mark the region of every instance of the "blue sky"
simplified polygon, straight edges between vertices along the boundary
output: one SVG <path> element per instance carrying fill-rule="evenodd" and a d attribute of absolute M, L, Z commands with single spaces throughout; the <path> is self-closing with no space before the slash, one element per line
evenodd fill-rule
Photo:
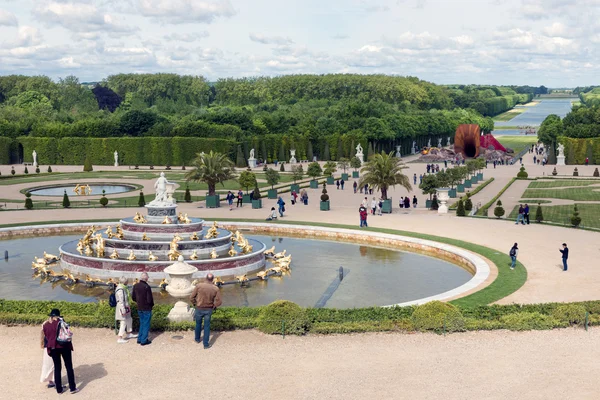
<path fill-rule="evenodd" d="M 369 0 L 71 0 L 0 0 L 0 74 L 44 74 L 56 78 L 73 74 L 85 80 L 100 80 L 108 75 L 123 72 L 171 72 L 206 76 L 210 80 L 227 77 L 305 73 L 379 73 L 415 76 L 438 83 L 525 84 L 555 87 L 599 84 L 600 0 Z"/>

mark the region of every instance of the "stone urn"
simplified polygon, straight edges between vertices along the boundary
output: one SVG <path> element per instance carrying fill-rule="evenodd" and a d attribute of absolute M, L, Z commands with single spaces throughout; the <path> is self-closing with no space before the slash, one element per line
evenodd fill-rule
<path fill-rule="evenodd" d="M 450 189 L 448 188 L 438 188 L 437 191 L 437 195 L 439 204 L 438 209 L 438 214 L 447 214 L 448 212 L 448 208 L 447 203 L 449 199 L 449 193 Z"/>
<path fill-rule="evenodd" d="M 170 278 L 169 283 L 165 290 L 172 296 L 179 299 L 188 298 L 191 294 L 194 288 L 192 285 L 192 275 L 197 272 L 197 268 L 185 262 L 183 256 L 180 255 L 177 261 L 163 270 Z M 171 322 L 175 322 L 192 321 L 194 316 L 194 309 L 190 308 L 187 301 L 178 300 L 173 308 L 169 313 L 167 317 Z"/>

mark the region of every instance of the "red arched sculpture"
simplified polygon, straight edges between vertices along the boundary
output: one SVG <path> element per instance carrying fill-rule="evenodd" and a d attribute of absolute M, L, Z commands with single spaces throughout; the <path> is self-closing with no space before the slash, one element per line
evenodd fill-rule
<path fill-rule="evenodd" d="M 465 158 L 474 158 L 479 155 L 480 139 L 480 127 L 476 124 L 460 124 L 457 128 L 454 140 L 454 150 L 456 154 L 460 153 Z"/>

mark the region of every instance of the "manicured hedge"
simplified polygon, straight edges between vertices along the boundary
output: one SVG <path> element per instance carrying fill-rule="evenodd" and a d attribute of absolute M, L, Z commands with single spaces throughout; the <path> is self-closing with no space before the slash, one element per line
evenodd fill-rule
<path fill-rule="evenodd" d="M 589 138 L 581 139 L 565 137 L 559 137 L 558 141 L 564 145 L 565 149 L 564 153 L 566 157 L 565 160 L 566 164 L 571 165 L 580 165 L 585 163 L 586 156 L 588 158 L 590 164 L 596 164 L 600 163 L 600 138 Z"/>
<path fill-rule="evenodd" d="M 13 143 L 13 139 L 12 138 L 4 137 L 0 137 L 0 164 L 9 164 L 11 160 L 10 153 L 11 155 L 11 148 Z"/>
<path fill-rule="evenodd" d="M 78 137 L 66 138 L 18 137 L 17 141 L 23 145 L 25 162 L 32 162 L 32 152 L 36 149 L 39 164 L 78 165 L 83 164 L 87 154 L 93 165 L 112 165 L 114 161 L 114 150 L 119 152 L 119 164 L 124 165 L 189 165 L 196 154 L 202 152 L 216 151 L 224 153 L 232 157 L 236 141 L 227 139 L 187 137 L 176 137 L 172 138 L 150 137 L 134 138 L 130 137 L 114 138 L 82 138 Z"/>

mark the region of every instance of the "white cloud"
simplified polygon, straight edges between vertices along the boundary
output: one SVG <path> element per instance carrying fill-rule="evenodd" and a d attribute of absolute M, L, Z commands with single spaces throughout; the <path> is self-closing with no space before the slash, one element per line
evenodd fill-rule
<path fill-rule="evenodd" d="M 258 33 L 250 33 L 249 36 L 250 40 L 259 43 L 263 44 L 267 44 L 286 45 L 294 43 L 291 39 L 287 37 L 277 36 L 268 36 Z"/>
<path fill-rule="evenodd" d="M 164 39 L 168 41 L 190 42 L 194 42 L 196 41 L 210 36 L 209 31 L 203 31 L 199 32 L 182 33 L 184 34 L 174 32 L 164 36 Z"/>
<path fill-rule="evenodd" d="M 146 17 L 152 17 L 164 23 L 211 23 L 217 18 L 222 17 L 226 18 L 235 15 L 236 13 L 229 0 L 206 1 L 196 0 L 138 0 L 137 3 L 139 12 Z"/>
<path fill-rule="evenodd" d="M 0 26 L 18 26 L 18 21 L 15 15 L 12 13 L 3 9 L 0 9 Z"/>
<path fill-rule="evenodd" d="M 75 3 L 64 3 L 53 1 L 43 1 L 34 8 L 33 12 L 36 17 L 47 25 L 59 25 L 69 30 L 86 33 L 92 31 L 115 32 L 129 32 L 137 29 L 120 24 L 114 16 L 103 12 L 93 4 Z"/>

